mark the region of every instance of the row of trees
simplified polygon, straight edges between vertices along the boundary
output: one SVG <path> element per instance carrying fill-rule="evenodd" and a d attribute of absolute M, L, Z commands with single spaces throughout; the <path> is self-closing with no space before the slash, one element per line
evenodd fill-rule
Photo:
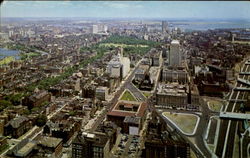
<path fill-rule="evenodd" d="M 16 93 L 18 94 L 13 94 L 5 96 L 4 98 L 0 100 L 0 112 L 4 109 L 8 107 L 20 105 L 21 103 L 22 98 L 26 95 L 23 93 Z"/>

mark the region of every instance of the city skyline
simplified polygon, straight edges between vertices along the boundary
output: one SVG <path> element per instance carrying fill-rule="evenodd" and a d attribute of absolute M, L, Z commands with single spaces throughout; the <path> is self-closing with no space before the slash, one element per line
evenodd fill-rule
<path fill-rule="evenodd" d="M 130 1 L 122 2 L 113 1 L 109 2 L 105 1 L 91 1 L 93 2 L 87 1 L 32 1 L 24 1 L 20 2 L 14 1 L 4 1 L 1 5 L 1 18 L 8 17 L 75 17 L 81 17 L 120 18 L 187 18 L 221 19 L 250 19 L 250 3 L 244 2 L 206 2 L 208 1 L 200 2 L 168 2 L 170 1 L 160 2 L 147 1 L 143 2 L 139 1 L 134 2 Z"/>

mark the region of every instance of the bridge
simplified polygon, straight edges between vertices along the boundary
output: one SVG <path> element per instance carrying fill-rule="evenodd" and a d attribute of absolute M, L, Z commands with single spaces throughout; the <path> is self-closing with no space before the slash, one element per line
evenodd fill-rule
<path fill-rule="evenodd" d="M 246 85 L 250 86 L 250 81 L 240 78 L 238 78 L 238 82 L 239 82 Z"/>
<path fill-rule="evenodd" d="M 229 102 L 233 102 L 238 103 L 246 102 L 248 100 L 242 99 L 229 99 Z"/>
<path fill-rule="evenodd" d="M 244 87 L 237 87 L 233 89 L 236 91 L 250 91 L 250 88 Z"/>
<path fill-rule="evenodd" d="M 244 63 L 247 65 L 250 65 L 250 61 L 248 61 Z"/>
<path fill-rule="evenodd" d="M 250 120 L 250 114 L 239 113 L 229 112 L 220 112 L 219 116 L 220 118 L 231 119 L 246 120 Z"/>
<path fill-rule="evenodd" d="M 238 74 L 243 75 L 250 75 L 250 72 L 241 72 Z"/>

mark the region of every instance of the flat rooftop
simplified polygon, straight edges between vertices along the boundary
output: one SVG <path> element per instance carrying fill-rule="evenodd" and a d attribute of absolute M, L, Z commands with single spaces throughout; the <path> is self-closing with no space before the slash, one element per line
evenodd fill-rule
<path fill-rule="evenodd" d="M 180 44 L 178 40 L 174 40 L 170 43 L 173 44 Z"/>
<path fill-rule="evenodd" d="M 108 115 L 113 116 L 123 117 L 130 116 L 142 117 L 144 114 L 146 110 L 147 105 L 145 105 L 147 104 L 143 102 L 129 101 L 118 101 L 118 102 L 112 109 L 108 114 Z M 133 109 L 133 106 L 135 110 L 136 108 L 136 111 L 131 111 L 127 110 L 128 108 Z M 121 106 L 124 106 L 124 109 L 121 109 Z"/>
<path fill-rule="evenodd" d="M 157 88 L 157 94 L 168 94 L 173 95 L 171 94 L 176 95 L 187 95 L 188 87 L 186 85 L 172 84 L 168 84 L 160 83 Z"/>
<path fill-rule="evenodd" d="M 23 156 L 27 156 L 33 149 L 36 145 L 36 144 L 32 142 L 28 142 L 28 143 L 19 150 L 18 149 L 17 155 Z"/>
<path fill-rule="evenodd" d="M 60 138 L 50 137 L 44 136 L 43 138 L 42 136 L 39 142 L 39 144 L 43 145 L 43 146 L 55 148 L 56 147 L 62 142 L 62 139 Z"/>

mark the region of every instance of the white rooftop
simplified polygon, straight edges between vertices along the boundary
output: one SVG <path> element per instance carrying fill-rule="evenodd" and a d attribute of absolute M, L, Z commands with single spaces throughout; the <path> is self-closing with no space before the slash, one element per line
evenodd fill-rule
<path fill-rule="evenodd" d="M 170 43 L 173 44 L 180 44 L 178 40 L 174 40 Z"/>

